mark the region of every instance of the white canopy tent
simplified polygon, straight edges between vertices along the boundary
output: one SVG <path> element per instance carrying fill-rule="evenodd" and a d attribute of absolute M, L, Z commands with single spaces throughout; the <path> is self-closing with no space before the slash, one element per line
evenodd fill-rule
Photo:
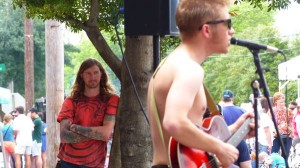
<path fill-rule="evenodd" d="M 283 80 L 287 81 L 284 85 L 280 86 L 280 90 L 290 81 L 294 80 L 298 80 L 298 97 L 300 97 L 300 56 L 297 56 L 289 60 L 278 65 L 278 78 L 279 80 Z"/>
<path fill-rule="evenodd" d="M 8 113 L 15 109 L 16 106 L 21 106 L 25 107 L 25 98 L 21 95 L 18 93 L 11 93 L 11 90 L 9 89 L 4 88 L 0 87 L 0 102 L 2 109 L 1 109 L 4 113 Z"/>
<path fill-rule="evenodd" d="M 10 104 L 12 100 L 11 93 L 12 92 L 8 89 L 0 87 L 0 104 Z"/>

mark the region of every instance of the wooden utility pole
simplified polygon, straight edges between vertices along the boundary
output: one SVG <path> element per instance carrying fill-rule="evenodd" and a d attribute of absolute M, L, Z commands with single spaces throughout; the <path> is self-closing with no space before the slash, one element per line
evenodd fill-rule
<path fill-rule="evenodd" d="M 24 73 L 25 83 L 25 106 L 26 111 L 30 109 L 34 104 L 34 47 L 33 28 L 34 24 L 32 19 L 26 17 L 25 13 L 24 16 L 24 33 L 25 45 L 25 49 L 24 54 L 25 52 L 24 61 L 24 69 L 25 75 Z"/>
<path fill-rule="evenodd" d="M 45 25 L 46 41 L 45 45 L 46 57 L 46 105 L 47 127 L 52 129 L 47 129 L 47 149 L 46 153 L 47 157 L 47 167 L 54 168 L 57 161 L 57 155 L 59 147 L 60 140 L 59 131 L 59 125 L 56 121 L 57 117 L 64 99 L 64 54 L 63 33 L 63 29 L 62 24 L 58 22 L 53 20 L 47 20 Z"/>

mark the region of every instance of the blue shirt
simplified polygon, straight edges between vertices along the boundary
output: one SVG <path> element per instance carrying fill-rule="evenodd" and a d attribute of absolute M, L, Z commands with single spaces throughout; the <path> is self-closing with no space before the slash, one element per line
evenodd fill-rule
<path fill-rule="evenodd" d="M 229 126 L 236 122 L 237 120 L 244 112 L 245 111 L 241 108 L 236 106 L 226 106 L 224 107 L 223 108 L 223 113 L 224 119 L 227 125 Z"/>
<path fill-rule="evenodd" d="M 10 141 L 14 142 L 14 133 L 12 124 L 5 124 L 7 125 L 3 125 L 2 128 L 3 141 Z"/>
<path fill-rule="evenodd" d="M 42 152 L 45 152 L 46 150 L 46 135 L 45 128 L 47 127 L 46 123 L 42 122 L 42 132 L 43 130 L 42 135 Z"/>
<path fill-rule="evenodd" d="M 228 126 L 233 124 L 244 112 L 245 111 L 241 108 L 237 106 L 231 105 L 233 106 L 224 106 L 223 109 L 223 116 L 225 121 Z M 238 151 L 239 149 L 239 155 L 238 159 L 235 164 L 239 166 L 240 166 L 240 163 L 246 161 L 250 160 L 250 153 L 247 145 L 245 141 L 243 139 L 237 147 Z"/>

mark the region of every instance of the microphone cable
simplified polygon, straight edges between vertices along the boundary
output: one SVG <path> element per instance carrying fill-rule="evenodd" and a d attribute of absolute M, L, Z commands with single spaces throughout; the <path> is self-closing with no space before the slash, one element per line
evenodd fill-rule
<path fill-rule="evenodd" d="M 117 28 L 119 15 L 121 10 L 125 10 L 121 8 L 118 12 L 114 20 L 113 26 L 114 26 L 115 31 L 116 35 L 120 48 L 121 52 L 125 65 L 126 68 L 129 74 L 130 80 L 132 84 L 134 91 L 135 94 L 142 111 L 144 116 L 146 120 L 148 125 L 150 125 L 149 122 L 149 120 L 147 116 L 143 105 L 139 95 L 137 91 L 137 89 L 135 83 L 134 83 L 132 75 L 126 59 L 126 55 L 124 55 L 124 53 L 121 40 L 119 36 L 119 33 Z"/>

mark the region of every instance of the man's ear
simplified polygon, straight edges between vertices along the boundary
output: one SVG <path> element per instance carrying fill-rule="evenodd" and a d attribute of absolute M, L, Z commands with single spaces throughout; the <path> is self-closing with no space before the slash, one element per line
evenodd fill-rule
<path fill-rule="evenodd" d="M 200 30 L 203 36 L 207 38 L 209 38 L 211 35 L 212 31 L 210 26 L 206 24 L 205 23 L 202 27 L 202 29 Z"/>

